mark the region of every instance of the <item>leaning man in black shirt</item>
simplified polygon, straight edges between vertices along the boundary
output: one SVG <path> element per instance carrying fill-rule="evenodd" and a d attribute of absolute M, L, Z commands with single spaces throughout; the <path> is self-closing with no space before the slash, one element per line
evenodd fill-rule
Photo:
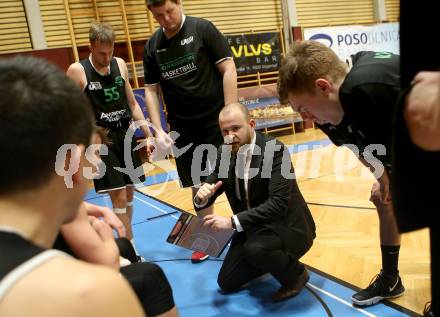
<path fill-rule="evenodd" d="M 282 99 L 289 102 L 294 110 L 298 111 L 304 119 L 315 122 L 337 146 L 344 145 L 354 145 L 360 161 L 372 171 L 377 181 L 373 186 L 370 199 L 374 204 L 379 214 L 382 269 L 369 286 L 352 296 L 353 303 L 360 306 L 372 305 L 384 299 L 397 297 L 403 294 L 405 290 L 399 275 L 398 266 L 398 259 L 401 240 L 394 215 L 389 186 L 392 119 L 394 107 L 401 92 L 399 76 L 399 57 L 389 52 L 360 52 L 351 56 L 348 65 L 340 60 L 332 50 L 319 42 L 311 41 L 297 42 L 283 61 L 279 73 L 279 93 Z"/>

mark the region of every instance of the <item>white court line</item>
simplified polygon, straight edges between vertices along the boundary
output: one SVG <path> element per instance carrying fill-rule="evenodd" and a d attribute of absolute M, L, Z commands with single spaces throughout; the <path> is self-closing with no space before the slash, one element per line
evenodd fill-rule
<path fill-rule="evenodd" d="M 104 197 L 103 196 L 106 207 L 110 208 L 112 211 L 113 209 L 111 202 L 110 196 L 106 193 Z M 110 200 L 110 204 L 109 202 Z"/>
<path fill-rule="evenodd" d="M 134 194 L 134 198 L 135 198 L 152 207 L 156 209 L 164 214 L 168 214 L 169 212 L 163 210 L 156 206 L 155 206 L 148 202 L 144 200 L 139 198 L 135 195 Z M 176 219 L 177 219 L 179 218 L 173 215 L 169 215 L 172 217 Z"/>
<path fill-rule="evenodd" d="M 377 317 L 377 316 L 368 312 L 363 309 L 357 308 L 355 307 L 350 303 L 328 292 L 310 283 L 307 283 L 309 286 L 322 293 L 338 301 L 343 304 L 352 308 L 370 317 Z"/>

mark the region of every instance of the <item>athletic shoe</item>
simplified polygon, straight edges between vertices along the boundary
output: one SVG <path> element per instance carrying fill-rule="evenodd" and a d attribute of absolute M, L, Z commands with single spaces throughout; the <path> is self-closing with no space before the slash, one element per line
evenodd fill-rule
<path fill-rule="evenodd" d="M 194 263 L 198 263 L 202 262 L 207 259 L 208 259 L 209 255 L 202 252 L 196 251 L 194 251 L 191 256 L 191 262 Z"/>
<path fill-rule="evenodd" d="M 434 315 L 432 309 L 432 304 L 431 302 L 427 302 L 425 305 L 423 312 L 423 316 L 426 317 L 434 317 Z"/>
<path fill-rule="evenodd" d="M 395 277 L 391 277 L 384 275 L 382 271 L 374 277 L 367 288 L 356 293 L 352 296 L 352 300 L 355 305 L 362 306 L 368 306 L 373 305 L 384 299 L 389 299 L 398 297 L 402 295 L 406 291 L 402 283 L 400 276 Z"/>

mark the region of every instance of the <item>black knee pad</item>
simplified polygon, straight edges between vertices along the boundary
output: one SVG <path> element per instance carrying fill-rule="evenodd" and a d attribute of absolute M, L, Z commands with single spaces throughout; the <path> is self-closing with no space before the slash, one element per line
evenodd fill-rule
<path fill-rule="evenodd" d="M 145 262 L 140 263 L 135 263 L 125 267 L 121 268 L 121 272 L 128 281 L 136 293 L 147 315 L 152 316 L 162 314 L 173 308 L 175 306 L 171 287 L 162 269 L 156 264 Z"/>

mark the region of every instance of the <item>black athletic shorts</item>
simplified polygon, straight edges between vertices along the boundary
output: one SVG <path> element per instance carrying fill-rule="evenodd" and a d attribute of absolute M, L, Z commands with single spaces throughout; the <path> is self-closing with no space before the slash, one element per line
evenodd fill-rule
<path fill-rule="evenodd" d="M 121 274 L 125 277 L 136 294 L 143 307 L 145 313 L 149 316 L 154 316 L 162 314 L 172 309 L 175 305 L 173 298 L 172 289 L 162 269 L 156 264 L 145 262 L 137 262 L 120 268 Z M 122 256 L 130 260 L 136 261 L 136 255 L 130 242 L 125 238 L 117 238 L 116 242 Z M 77 258 L 61 234 L 58 234 L 55 242 L 53 248 L 67 253 Z"/>
<path fill-rule="evenodd" d="M 162 269 L 156 264 L 145 262 L 139 262 L 123 267 L 121 267 L 120 272 L 129 282 L 129 283 L 137 295 L 147 316 L 156 316 L 167 312 L 175 306 L 171 287 Z"/>
<path fill-rule="evenodd" d="M 171 131 L 175 131 L 179 133 L 179 137 L 175 141 L 175 147 L 180 150 L 174 152 L 178 174 L 180 181 L 182 187 L 190 187 L 202 183 L 214 168 L 218 148 L 223 142 L 223 138 L 217 122 L 204 126 L 196 125 L 192 127 L 185 127 L 171 126 Z M 190 144 L 192 144 L 184 153 L 183 149 Z M 201 175 L 203 170 L 204 176 Z"/>
<path fill-rule="evenodd" d="M 125 163 L 124 150 L 124 141 L 127 130 L 127 128 L 112 128 L 109 132 L 108 137 L 112 144 L 107 144 L 108 150 L 108 155 L 101 155 L 101 158 L 106 167 L 105 175 L 99 179 L 94 179 L 94 184 L 96 192 L 105 192 L 110 190 L 123 188 L 129 185 L 140 182 L 141 183 L 145 181 L 145 176 L 143 172 L 137 177 L 139 180 L 136 179 L 132 180 L 129 175 L 123 172 L 116 170 L 115 167 L 119 167 L 123 168 L 127 167 Z M 139 168 L 142 164 L 142 162 L 137 151 L 132 150 L 138 145 L 134 137 L 133 137 L 127 147 L 126 152 L 127 159 L 131 159 L 134 168 Z"/>

